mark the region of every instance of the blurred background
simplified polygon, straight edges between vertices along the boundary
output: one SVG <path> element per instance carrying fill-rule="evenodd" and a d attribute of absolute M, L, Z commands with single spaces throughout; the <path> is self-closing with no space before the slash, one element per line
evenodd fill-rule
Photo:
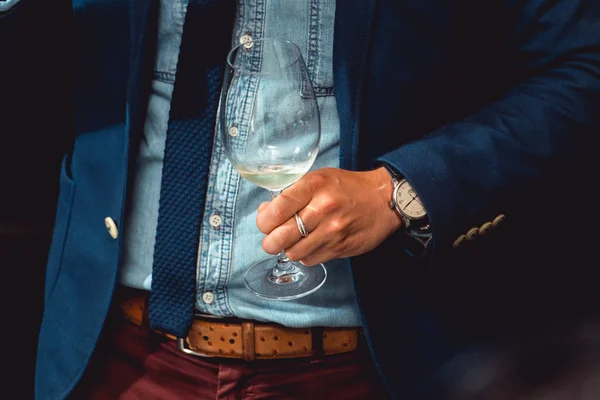
<path fill-rule="evenodd" d="M 73 64 L 69 58 L 71 33 L 70 21 L 53 18 L 59 10 L 67 18 L 72 3 L 67 0 L 22 0 L 6 12 L 0 12 L 0 138 L 0 259 L 2 307 L 2 358 L 4 366 L 2 375 L 3 391 L 18 394 L 10 397 L 27 400 L 33 397 L 33 381 L 38 332 L 41 319 L 45 265 L 50 242 L 58 192 L 59 168 L 62 157 L 69 147 L 72 136 L 72 107 L 63 102 L 72 98 L 69 93 L 73 90 Z"/>

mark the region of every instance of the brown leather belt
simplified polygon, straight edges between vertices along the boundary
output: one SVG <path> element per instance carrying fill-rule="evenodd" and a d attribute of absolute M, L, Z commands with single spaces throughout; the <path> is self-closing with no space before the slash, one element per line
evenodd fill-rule
<path fill-rule="evenodd" d="M 230 319 L 210 318 L 204 318 L 197 316 L 194 320 L 187 338 L 179 339 L 169 334 L 158 333 L 174 340 L 178 340 L 180 349 L 189 354 L 208 357 L 239 358 L 249 361 L 257 359 L 273 359 L 323 356 L 349 352 L 357 348 L 360 335 L 362 331 L 360 327 L 350 328 L 290 328 L 275 324 L 261 323 L 249 320 Z M 125 317 L 132 322 L 141 326 L 147 325 L 146 303 L 149 297 L 137 291 L 135 295 L 121 296 L 120 305 Z"/>

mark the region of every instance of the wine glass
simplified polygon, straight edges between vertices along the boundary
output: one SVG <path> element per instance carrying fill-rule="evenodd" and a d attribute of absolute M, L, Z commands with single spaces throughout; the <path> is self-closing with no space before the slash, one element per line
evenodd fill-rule
<path fill-rule="evenodd" d="M 300 49 L 293 42 L 272 38 L 266 38 L 248 41 L 232 49 L 228 55 L 218 115 L 220 137 L 228 159 L 241 176 L 256 185 L 269 190 L 273 199 L 283 190 L 301 178 L 312 166 L 317 156 L 320 137 L 320 122 L 317 101 Z M 308 266 L 289 260 L 283 251 L 277 256 L 267 257 L 250 266 L 244 275 L 244 283 L 254 294 L 262 298 L 277 300 L 290 300 L 303 297 L 318 290 L 326 280 L 327 270 L 323 264 Z"/>

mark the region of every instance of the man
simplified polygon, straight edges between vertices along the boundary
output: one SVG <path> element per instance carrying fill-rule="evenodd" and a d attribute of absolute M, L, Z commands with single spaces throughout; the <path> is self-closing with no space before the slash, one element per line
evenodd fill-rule
<path fill-rule="evenodd" d="M 373 1 L 239 2 L 235 18 L 215 17 L 210 28 L 215 32 L 233 22 L 231 44 L 269 36 L 287 37 L 300 44 L 319 92 L 326 140 L 316 168 L 269 204 L 229 173 L 216 146 L 212 152 L 198 243 L 197 317 L 193 325 L 222 330 L 227 323 L 210 317 L 229 317 L 244 334 L 242 356 L 230 358 L 180 354 L 195 343 L 209 354 L 211 337 L 183 338 L 181 351 L 164 333 L 146 327 L 149 318 L 126 307 L 146 309 L 150 289 L 157 293 L 153 252 L 162 155 L 175 76 L 181 69 L 172 64 L 187 30 L 185 4 L 178 1 L 73 1 L 72 7 L 33 0 L 20 0 L 0 20 L 1 36 L 16 38 L 3 48 L 2 83 L 27 78 L 32 68 L 65 61 L 39 58 L 47 48 L 47 32 L 30 29 L 27 40 L 16 34 L 31 15 L 45 15 L 60 26 L 73 24 L 73 32 L 53 46 L 74 58 L 75 96 L 57 104 L 56 112 L 68 113 L 74 103 L 74 145 L 64 158 L 52 248 L 48 259 L 44 311 L 38 347 L 36 398 L 45 399 L 85 396 L 178 398 L 210 396 L 272 396 L 280 398 L 350 397 L 356 387 L 356 398 L 379 398 L 383 385 L 392 398 L 442 399 L 450 389 L 447 378 L 462 355 L 537 334 L 553 327 L 573 324 L 599 311 L 588 259 L 593 254 L 593 237 L 583 233 L 597 222 L 593 185 L 598 164 L 600 77 L 600 4 L 583 1 Z M 311 265 L 325 261 L 332 276 L 314 295 L 291 303 L 262 302 L 245 291 L 236 278 L 259 252 L 276 253 L 285 248 L 289 258 Z M 255 360 L 261 337 L 242 327 L 258 327 L 290 335 L 305 327 L 312 340 L 298 359 Z M 356 333 L 356 342 L 341 340 L 350 351 L 326 354 L 327 330 L 340 339 Z M 196 47 L 199 51 L 224 37 L 207 30 Z M 58 84 L 37 78 L 38 85 L 26 87 L 32 96 Z M 412 220 L 401 212 L 405 203 L 418 201 Z M 119 357 L 115 343 L 130 351 L 132 366 Z M 345 381 L 341 363 L 348 363 L 353 378 Z M 305 238 L 293 215 L 297 213 L 309 233 Z M 7 102 L 9 111 L 18 112 L 24 103 Z M 277 385 L 278 370 L 292 386 Z M 58 132 L 71 132 L 67 124 L 48 128 Z M 364 362 L 365 350 L 372 356 L 372 366 Z M 123 313 L 137 321 L 125 326 Z M 32 138 L 45 132 L 25 130 Z M 25 40 L 30 47 L 25 53 L 19 44 Z M 73 50 L 59 48 L 73 41 Z"/>

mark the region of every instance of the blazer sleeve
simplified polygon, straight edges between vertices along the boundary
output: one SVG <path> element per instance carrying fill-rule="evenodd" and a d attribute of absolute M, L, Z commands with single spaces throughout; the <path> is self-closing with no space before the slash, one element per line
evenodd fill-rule
<path fill-rule="evenodd" d="M 558 171 L 573 169 L 585 159 L 598 158 L 600 137 L 600 2 L 581 0 L 504 0 L 506 23 L 510 25 L 508 42 L 520 80 L 500 98 L 465 118 L 443 126 L 419 140 L 407 144 L 379 158 L 398 170 L 410 181 L 426 207 L 432 225 L 433 237 L 431 254 L 434 258 L 439 251 L 452 251 L 457 240 L 473 226 L 479 226 L 495 219 L 512 208 L 518 209 L 519 196 L 553 176 Z"/>

